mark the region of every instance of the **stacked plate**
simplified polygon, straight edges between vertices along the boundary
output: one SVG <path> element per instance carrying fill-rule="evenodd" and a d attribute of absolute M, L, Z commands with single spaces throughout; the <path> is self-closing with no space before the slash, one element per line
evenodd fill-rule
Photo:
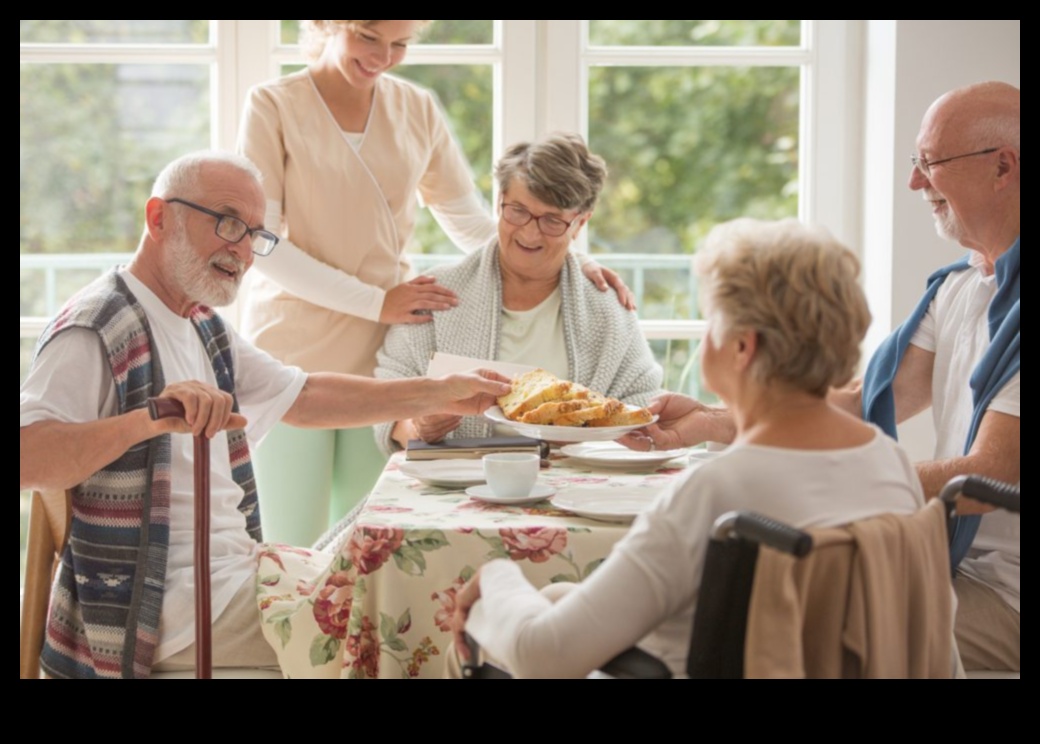
<path fill-rule="evenodd" d="M 429 485 L 445 488 L 462 489 L 485 483 L 482 460 L 468 459 L 449 459 L 447 460 L 408 461 L 401 465 L 400 471 L 404 474 Z"/>
<path fill-rule="evenodd" d="M 656 489 L 638 489 L 634 490 L 606 487 L 571 487 L 550 499 L 553 506 L 570 512 L 579 516 L 600 521 L 619 523 L 628 523 L 649 507 L 660 491 Z"/>
<path fill-rule="evenodd" d="M 587 442 L 567 445 L 561 448 L 560 453 L 580 464 L 598 468 L 625 469 L 648 469 L 662 465 L 674 459 L 687 456 L 689 452 L 684 449 L 661 451 L 635 451 L 614 442 Z"/>

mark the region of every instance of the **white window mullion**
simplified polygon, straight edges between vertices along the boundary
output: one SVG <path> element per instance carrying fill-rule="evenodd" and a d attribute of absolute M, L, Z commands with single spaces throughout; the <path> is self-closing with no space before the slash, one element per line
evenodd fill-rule
<path fill-rule="evenodd" d="M 279 69 L 274 55 L 278 39 L 278 20 L 215 20 L 213 33 L 216 55 L 212 78 L 211 97 L 213 116 L 214 146 L 223 149 L 235 149 L 242 105 L 250 87 L 277 76 Z"/>
<path fill-rule="evenodd" d="M 537 94 L 538 81 L 537 72 L 539 66 L 537 62 L 538 20 L 497 20 L 496 25 L 496 43 L 501 50 L 501 62 L 495 67 L 494 97 L 495 107 L 494 120 L 493 159 L 497 159 L 505 148 L 516 142 L 533 140 L 538 134 L 538 114 L 539 104 Z"/>
<path fill-rule="evenodd" d="M 25 43 L 20 45 L 20 62 L 26 63 L 91 64 L 97 63 L 120 64 L 199 64 L 211 61 L 213 53 L 211 45 L 181 44 L 152 45 L 136 44 L 43 44 Z"/>
<path fill-rule="evenodd" d="M 234 147 L 236 132 L 235 127 L 238 115 L 234 108 L 240 99 L 234 95 L 237 91 L 235 66 L 237 43 L 237 20 L 210 20 L 210 37 L 216 56 L 210 67 L 210 109 L 212 114 L 210 123 L 211 137 L 211 146 L 218 149 L 230 149 Z"/>
<path fill-rule="evenodd" d="M 807 20 L 812 38 L 813 61 L 803 73 L 803 131 L 800 146 L 802 191 L 800 212 L 805 219 L 823 224 L 841 241 L 858 251 L 861 247 L 860 226 L 861 172 L 857 155 L 862 149 L 863 76 L 862 71 L 862 27 L 859 22 L 846 20 Z"/>
<path fill-rule="evenodd" d="M 587 137 L 588 78 L 584 53 L 586 48 L 587 22 L 580 20 L 553 20 L 539 22 L 544 31 L 545 45 L 540 80 L 543 97 L 543 112 L 539 122 L 539 135 L 558 130 L 575 131 Z"/>
<path fill-rule="evenodd" d="M 587 48 L 585 56 L 591 64 L 614 64 L 632 67 L 653 67 L 658 66 L 677 67 L 728 66 L 766 66 L 770 67 L 799 65 L 809 60 L 806 48 L 796 47 L 787 48 L 751 47 L 674 47 L 668 46 L 658 47 L 596 46 Z"/>
<path fill-rule="evenodd" d="M 539 104 L 540 113 L 537 132 L 539 136 L 554 131 L 576 131 L 588 140 L 588 72 L 585 57 L 588 29 L 586 20 L 544 20 L 538 22 L 544 43 L 538 57 L 541 61 L 539 78 L 541 94 Z M 588 230 L 582 230 L 575 240 L 574 249 L 583 253 L 588 253 Z"/>

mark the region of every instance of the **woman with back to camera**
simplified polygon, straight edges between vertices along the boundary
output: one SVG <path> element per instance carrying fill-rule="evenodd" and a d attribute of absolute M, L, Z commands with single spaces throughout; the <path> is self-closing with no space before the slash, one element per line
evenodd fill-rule
<path fill-rule="evenodd" d="M 282 236 L 278 252 L 258 264 L 244 312 L 244 334 L 259 347 L 308 372 L 330 371 L 371 375 L 388 324 L 429 322 L 432 313 L 455 307 L 457 296 L 428 277 L 409 278 L 409 264 L 404 250 L 414 231 L 418 193 L 456 245 L 468 252 L 483 246 L 495 235 L 495 223 L 475 187 L 470 169 L 431 92 L 387 73 L 404 59 L 407 50 L 430 20 L 304 20 L 302 42 L 310 60 L 307 68 L 252 89 L 246 102 L 238 148 L 262 170 L 267 201 L 266 226 Z M 276 428 L 256 457 L 264 520 L 277 540 L 309 545 L 327 526 L 330 489 L 336 492 L 336 513 L 345 513 L 347 484 L 364 493 L 381 460 L 369 430 L 305 435 Z M 614 273 L 587 262 L 583 272 L 602 289 L 613 283 L 623 304 L 631 305 L 631 295 Z"/>
<path fill-rule="evenodd" d="M 726 452 L 702 465 L 653 503 L 595 572 L 554 604 L 530 585 L 512 561 L 497 560 L 485 565 L 457 597 L 456 646 L 465 655 L 460 633 L 466 629 L 486 651 L 520 677 L 584 676 L 633 643 L 662 658 L 675 674 L 684 674 L 693 615 L 711 526 L 717 517 L 732 510 L 752 510 L 799 527 L 839 525 L 884 512 L 910 513 L 923 506 L 923 495 L 914 469 L 899 445 L 875 428 L 828 404 L 827 391 L 851 379 L 870 317 L 862 290 L 857 282 L 858 260 L 823 229 L 806 227 L 793 220 L 773 223 L 742 219 L 716 227 L 695 260 L 700 280 L 700 296 L 709 328 L 701 349 L 703 382 L 727 404 L 737 427 L 737 437 Z"/>

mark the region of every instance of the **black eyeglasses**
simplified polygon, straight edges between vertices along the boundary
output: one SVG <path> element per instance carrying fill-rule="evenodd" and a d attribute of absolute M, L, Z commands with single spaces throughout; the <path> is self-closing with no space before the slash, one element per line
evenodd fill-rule
<path fill-rule="evenodd" d="M 978 151 L 945 158 L 933 161 L 929 161 L 925 158 L 916 154 L 911 155 L 911 161 L 914 167 L 923 175 L 927 178 L 930 177 L 930 173 L 932 166 L 941 164 L 964 158 L 992 153 L 998 151 L 1000 147 L 993 147 Z"/>
<path fill-rule="evenodd" d="M 502 203 L 501 210 L 503 218 L 512 225 L 519 227 L 525 226 L 533 219 L 537 221 L 538 227 L 543 234 L 550 237 L 559 237 L 565 234 L 570 227 L 581 218 L 580 214 L 569 222 L 552 215 L 543 215 L 536 217 L 531 212 L 521 205 L 513 203 Z"/>
<path fill-rule="evenodd" d="M 237 244 L 247 236 L 251 236 L 251 244 L 252 252 L 259 256 L 267 256 L 273 251 L 279 241 L 279 237 L 269 231 L 259 228 L 251 228 L 242 220 L 232 215 L 220 213 L 189 201 L 178 198 L 172 198 L 164 200 L 169 203 L 179 203 L 216 218 L 215 234 L 223 240 Z"/>

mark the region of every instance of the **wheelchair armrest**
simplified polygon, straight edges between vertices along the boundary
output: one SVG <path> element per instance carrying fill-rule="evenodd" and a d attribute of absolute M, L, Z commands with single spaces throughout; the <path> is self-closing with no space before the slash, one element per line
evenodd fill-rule
<path fill-rule="evenodd" d="M 599 672 L 610 678 L 621 679 L 670 679 L 672 675 L 668 667 L 658 658 L 636 647 L 631 647 L 616 656 L 601 667 Z"/>

